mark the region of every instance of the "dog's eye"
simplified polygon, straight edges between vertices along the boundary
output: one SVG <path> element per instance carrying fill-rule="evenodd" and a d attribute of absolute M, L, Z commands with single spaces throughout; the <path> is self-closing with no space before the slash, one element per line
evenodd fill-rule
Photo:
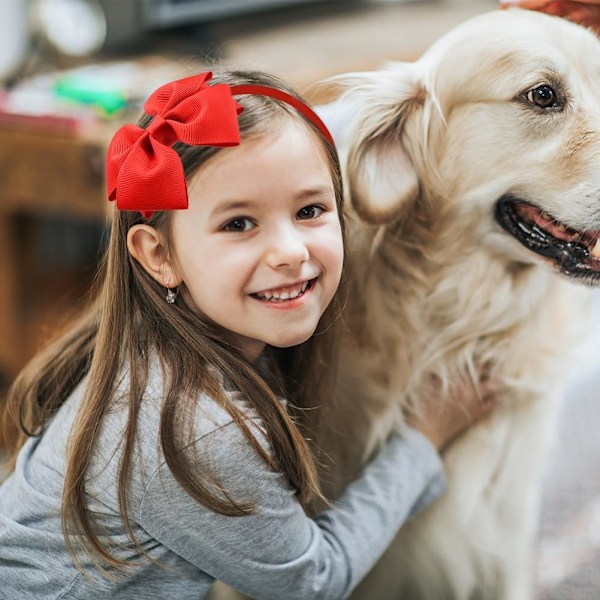
<path fill-rule="evenodd" d="M 530 90 L 527 94 L 528 101 L 541 108 L 554 108 L 559 106 L 559 105 L 555 91 L 549 85 L 543 85 Z"/>

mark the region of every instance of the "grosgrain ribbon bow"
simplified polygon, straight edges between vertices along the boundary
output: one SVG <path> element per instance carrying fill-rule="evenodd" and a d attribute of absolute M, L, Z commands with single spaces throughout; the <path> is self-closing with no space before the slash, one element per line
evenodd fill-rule
<path fill-rule="evenodd" d="M 225 84 L 207 85 L 213 73 L 208 72 L 171 82 L 159 88 L 149 97 L 144 106 L 145 112 L 154 117 L 150 125 L 145 129 L 130 124 L 122 127 L 116 132 L 108 148 L 106 165 L 107 187 L 110 200 L 116 200 L 118 209 L 123 210 L 139 211 L 148 219 L 156 210 L 184 209 L 188 207 L 187 188 L 181 159 L 172 147 L 177 140 L 190 145 L 201 145 L 221 147 L 235 146 L 241 143 L 237 116 L 244 108 L 233 99 L 230 86 Z"/>

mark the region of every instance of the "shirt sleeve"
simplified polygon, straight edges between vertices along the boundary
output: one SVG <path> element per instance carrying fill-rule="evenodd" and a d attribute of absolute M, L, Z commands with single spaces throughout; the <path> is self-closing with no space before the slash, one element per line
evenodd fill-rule
<path fill-rule="evenodd" d="M 259 600 L 275 599 L 304 600 L 320 598 L 337 599 L 346 597 L 378 560 L 408 517 L 441 494 L 446 485 L 439 456 L 423 435 L 411 429 L 392 435 L 375 458 L 335 504 L 314 518 L 308 517 L 297 500 L 294 491 L 282 475 L 271 470 L 250 446 L 237 426 L 231 423 L 203 437 L 198 443 L 199 455 L 209 457 L 225 488 L 234 499 L 253 501 L 256 505 L 255 514 L 239 517 L 228 517 L 213 512 L 191 498 L 174 479 L 166 465 L 161 466 L 150 481 L 140 505 L 139 524 L 159 542 L 206 573 Z"/>

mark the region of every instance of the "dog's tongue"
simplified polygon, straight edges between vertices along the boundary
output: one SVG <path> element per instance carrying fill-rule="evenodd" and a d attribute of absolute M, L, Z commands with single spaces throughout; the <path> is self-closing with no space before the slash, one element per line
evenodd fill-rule
<path fill-rule="evenodd" d="M 582 244 L 586 246 L 591 254 L 596 259 L 600 259 L 600 231 L 578 231 L 570 228 L 560 222 L 547 213 L 530 204 L 522 203 L 515 208 L 522 219 L 558 239 L 568 242 L 572 242 Z"/>

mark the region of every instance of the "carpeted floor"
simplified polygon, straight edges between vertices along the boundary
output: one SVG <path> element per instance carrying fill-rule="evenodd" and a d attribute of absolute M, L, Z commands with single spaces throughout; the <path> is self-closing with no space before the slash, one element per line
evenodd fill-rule
<path fill-rule="evenodd" d="M 600 351 L 600 293 L 594 298 L 598 308 L 594 312 L 588 339 L 582 347 L 580 365 L 572 377 L 563 400 L 554 443 L 549 459 L 544 488 L 542 516 L 540 527 L 537 570 L 538 600 L 598 600 L 600 596 Z"/>

